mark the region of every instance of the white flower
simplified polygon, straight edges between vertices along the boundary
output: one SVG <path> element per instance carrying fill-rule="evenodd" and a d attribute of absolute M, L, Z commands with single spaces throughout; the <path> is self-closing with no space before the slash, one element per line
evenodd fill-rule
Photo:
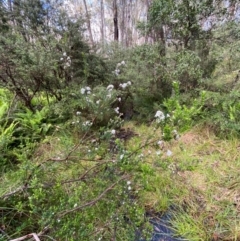
<path fill-rule="evenodd" d="M 113 88 L 114 90 L 114 86 L 112 85 L 108 85 L 107 88 L 108 91 L 112 91 Z"/>
<path fill-rule="evenodd" d="M 121 102 L 121 97 L 120 98 L 119 96 L 118 101 Z"/>
<path fill-rule="evenodd" d="M 116 76 L 118 76 L 120 72 L 119 68 L 118 70 L 117 68 L 114 72 Z"/>
<path fill-rule="evenodd" d="M 169 150 L 168 149 L 166 155 L 170 157 L 172 154 L 173 153 Z"/>
<path fill-rule="evenodd" d="M 156 155 L 159 156 L 161 153 L 161 151 L 156 151 Z"/>
<path fill-rule="evenodd" d="M 60 61 L 63 61 L 63 58 L 60 58 Z"/>
<path fill-rule="evenodd" d="M 117 107 L 113 110 L 118 114 L 119 114 L 119 107 Z"/>
<path fill-rule="evenodd" d="M 82 112 L 78 111 L 77 110 L 76 115 L 80 115 L 81 113 Z"/>
<path fill-rule="evenodd" d="M 97 100 L 96 102 L 97 106 L 100 102 L 100 100 Z"/>
<path fill-rule="evenodd" d="M 91 95 L 91 91 L 87 91 L 88 96 L 90 93 Z"/>
<path fill-rule="evenodd" d="M 170 115 L 168 114 L 167 113 L 166 118 L 170 118 Z"/>
<path fill-rule="evenodd" d="M 122 160 L 124 156 L 124 154 L 121 154 L 120 156 L 120 160 Z"/>
<path fill-rule="evenodd" d="M 119 85 L 122 89 L 124 89 L 129 85 L 127 83 L 124 83 Z"/>
<path fill-rule="evenodd" d="M 131 81 L 129 81 L 126 83 L 130 86 L 131 85 Z"/>
<path fill-rule="evenodd" d="M 163 141 L 161 140 L 157 142 L 158 145 L 162 145 L 163 143 Z"/>
<path fill-rule="evenodd" d="M 67 56 L 66 51 L 65 53 L 64 51 L 63 56 Z"/>
<path fill-rule="evenodd" d="M 122 60 L 121 65 L 126 65 L 125 61 L 123 61 Z"/>
<path fill-rule="evenodd" d="M 87 86 L 86 89 L 87 91 L 91 91 L 91 88 Z"/>
<path fill-rule="evenodd" d="M 75 203 L 74 206 L 75 209 L 77 207 L 77 203 Z"/>
<path fill-rule="evenodd" d="M 155 118 L 157 118 L 157 122 L 159 123 L 165 119 L 165 116 L 163 112 L 161 111 L 157 111 L 155 115 Z"/>
<path fill-rule="evenodd" d="M 114 135 L 116 134 L 116 130 L 112 129 L 114 130 L 111 130 L 111 134 Z"/>
<path fill-rule="evenodd" d="M 85 121 L 87 122 L 83 123 L 83 126 L 91 126 L 93 123 L 90 121 Z"/>
<path fill-rule="evenodd" d="M 86 90 L 84 89 L 86 88 L 81 88 L 81 94 L 84 94 Z"/>
<path fill-rule="evenodd" d="M 116 68 L 119 68 L 121 65 L 121 63 L 118 63 L 116 66 Z"/>
<path fill-rule="evenodd" d="M 177 131 L 178 130 L 173 130 L 172 133 L 174 134 L 178 134 Z"/>
<path fill-rule="evenodd" d="M 131 181 L 127 181 L 127 185 L 130 185 L 131 183 Z"/>
<path fill-rule="evenodd" d="M 131 186 L 128 186 L 128 190 L 131 190 Z"/>
<path fill-rule="evenodd" d="M 61 220 L 59 219 L 57 219 L 58 224 Z"/>

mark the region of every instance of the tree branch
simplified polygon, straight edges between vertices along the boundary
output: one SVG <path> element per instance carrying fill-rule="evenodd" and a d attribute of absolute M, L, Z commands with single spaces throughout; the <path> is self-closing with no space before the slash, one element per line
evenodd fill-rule
<path fill-rule="evenodd" d="M 78 207 L 68 210 L 61 212 L 58 217 L 61 218 L 66 215 L 73 212 L 78 211 L 84 208 L 89 206 L 93 206 L 95 204 L 100 200 L 101 200 L 104 195 L 111 190 L 122 180 L 127 178 L 128 177 L 127 175 L 123 175 L 119 180 L 114 183 L 106 189 L 96 198 L 91 201 L 84 204 Z"/>

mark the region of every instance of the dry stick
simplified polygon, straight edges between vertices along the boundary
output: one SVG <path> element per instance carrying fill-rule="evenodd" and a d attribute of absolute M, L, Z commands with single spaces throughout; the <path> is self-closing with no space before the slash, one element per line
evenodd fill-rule
<path fill-rule="evenodd" d="M 19 238 L 10 240 L 11 241 L 20 241 L 33 237 L 36 241 L 40 241 L 40 239 L 39 239 L 37 234 L 36 233 L 33 233 L 20 237 Z"/>
<path fill-rule="evenodd" d="M 117 185 L 120 181 L 127 178 L 129 176 L 125 175 L 123 176 L 117 181 L 110 186 L 106 189 L 96 198 L 91 201 L 84 204 L 78 207 L 62 212 L 59 214 L 58 218 L 62 218 L 64 216 L 68 214 L 82 209 L 86 207 L 91 206 L 95 204 L 97 202 L 108 192 L 113 189 L 113 187 Z"/>

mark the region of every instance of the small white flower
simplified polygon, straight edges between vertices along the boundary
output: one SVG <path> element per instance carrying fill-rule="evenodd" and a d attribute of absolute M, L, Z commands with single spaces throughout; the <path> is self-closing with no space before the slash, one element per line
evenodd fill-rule
<path fill-rule="evenodd" d="M 92 124 L 92 122 L 90 121 L 85 121 L 87 122 L 83 123 L 83 126 L 91 126 Z"/>
<path fill-rule="evenodd" d="M 167 151 L 166 155 L 170 157 L 172 155 L 172 151 L 168 150 Z"/>
<path fill-rule="evenodd" d="M 163 141 L 161 140 L 157 142 L 158 145 L 162 145 L 163 143 Z"/>
<path fill-rule="evenodd" d="M 127 181 L 127 185 L 130 185 L 131 183 L 131 181 Z"/>
<path fill-rule="evenodd" d="M 128 190 L 131 190 L 131 186 L 128 186 Z"/>
<path fill-rule="evenodd" d="M 161 151 L 156 151 L 156 155 L 159 156 L 161 153 Z"/>
<path fill-rule="evenodd" d="M 73 126 L 75 123 L 76 122 L 72 122 Z"/>
<path fill-rule="evenodd" d="M 77 203 L 75 203 L 74 206 L 75 209 L 77 207 Z"/>
<path fill-rule="evenodd" d="M 122 160 L 124 156 L 124 154 L 121 154 L 120 156 L 120 160 Z"/>
<path fill-rule="evenodd" d="M 172 133 L 174 134 L 178 134 L 177 131 L 178 130 L 173 130 Z"/>
<path fill-rule="evenodd" d="M 87 86 L 86 89 L 87 91 L 91 91 L 91 88 Z"/>
<path fill-rule="evenodd" d="M 151 154 L 151 150 L 148 150 L 148 153 Z"/>
<path fill-rule="evenodd" d="M 118 70 L 117 68 L 114 72 L 116 76 L 118 76 L 120 72 L 119 68 Z"/>
<path fill-rule="evenodd" d="M 166 118 L 170 118 L 170 115 L 168 114 L 167 113 Z"/>
<path fill-rule="evenodd" d="M 114 130 L 111 130 L 111 134 L 114 135 L 116 134 L 116 130 L 112 129 Z"/>
<path fill-rule="evenodd" d="M 115 107 L 117 108 L 114 108 L 114 110 L 118 115 L 119 113 L 119 107 Z"/>
<path fill-rule="evenodd" d="M 57 219 L 58 224 L 61 220 L 59 219 Z"/>
<path fill-rule="evenodd" d="M 78 111 L 77 110 L 76 115 L 80 115 L 81 113 L 82 112 Z"/>
<path fill-rule="evenodd" d="M 131 82 L 131 81 L 128 81 L 127 83 L 130 87 L 132 83 Z"/>
<path fill-rule="evenodd" d="M 127 83 L 124 83 L 119 85 L 122 89 L 124 89 L 129 85 Z"/>
<path fill-rule="evenodd" d="M 119 96 L 118 101 L 121 102 L 121 97 L 120 98 Z"/>
<path fill-rule="evenodd" d="M 116 68 L 119 68 L 121 65 L 121 63 L 118 63 L 116 66 Z"/>
<path fill-rule="evenodd" d="M 114 86 L 112 85 L 108 85 L 107 88 L 108 91 L 112 91 L 113 88 L 114 90 Z"/>
<path fill-rule="evenodd" d="M 97 100 L 96 102 L 97 106 L 100 102 L 100 100 Z"/>
<path fill-rule="evenodd" d="M 60 58 L 60 61 L 63 61 L 63 58 Z"/>
<path fill-rule="evenodd" d="M 91 95 L 91 91 L 87 91 L 88 96 L 90 93 Z"/>
<path fill-rule="evenodd" d="M 64 51 L 63 56 L 67 56 L 66 51 L 65 53 Z"/>
<path fill-rule="evenodd" d="M 86 88 L 81 88 L 81 94 L 84 94 L 86 90 L 84 89 Z"/>
<path fill-rule="evenodd" d="M 126 65 L 125 61 L 123 61 L 122 60 L 121 65 Z"/>
<path fill-rule="evenodd" d="M 155 118 L 157 118 L 157 123 L 159 123 L 165 119 L 165 116 L 163 112 L 161 111 L 157 111 L 155 115 Z"/>

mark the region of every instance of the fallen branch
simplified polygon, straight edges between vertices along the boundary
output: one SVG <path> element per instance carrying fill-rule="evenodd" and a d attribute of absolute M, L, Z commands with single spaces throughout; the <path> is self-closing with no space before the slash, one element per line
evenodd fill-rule
<path fill-rule="evenodd" d="M 125 175 L 123 176 L 117 181 L 110 186 L 106 189 L 96 198 L 91 201 L 84 204 L 78 207 L 65 211 L 61 212 L 58 217 L 59 218 L 61 218 L 66 215 L 73 212 L 78 211 L 86 207 L 91 206 L 92 206 L 100 200 L 101 200 L 101 199 L 105 194 L 111 190 L 122 180 L 127 178 L 129 176 Z"/>
<path fill-rule="evenodd" d="M 36 233 L 32 233 L 27 235 L 14 239 L 10 240 L 11 241 L 20 241 L 31 238 L 32 236 L 36 241 L 40 241 L 40 240 L 37 234 Z"/>
<path fill-rule="evenodd" d="M 49 226 L 46 226 L 42 231 L 37 234 L 35 233 L 28 234 L 24 236 L 14 239 L 8 241 L 21 241 L 27 239 L 33 240 L 40 241 L 39 236 L 43 236 L 49 229 Z"/>

